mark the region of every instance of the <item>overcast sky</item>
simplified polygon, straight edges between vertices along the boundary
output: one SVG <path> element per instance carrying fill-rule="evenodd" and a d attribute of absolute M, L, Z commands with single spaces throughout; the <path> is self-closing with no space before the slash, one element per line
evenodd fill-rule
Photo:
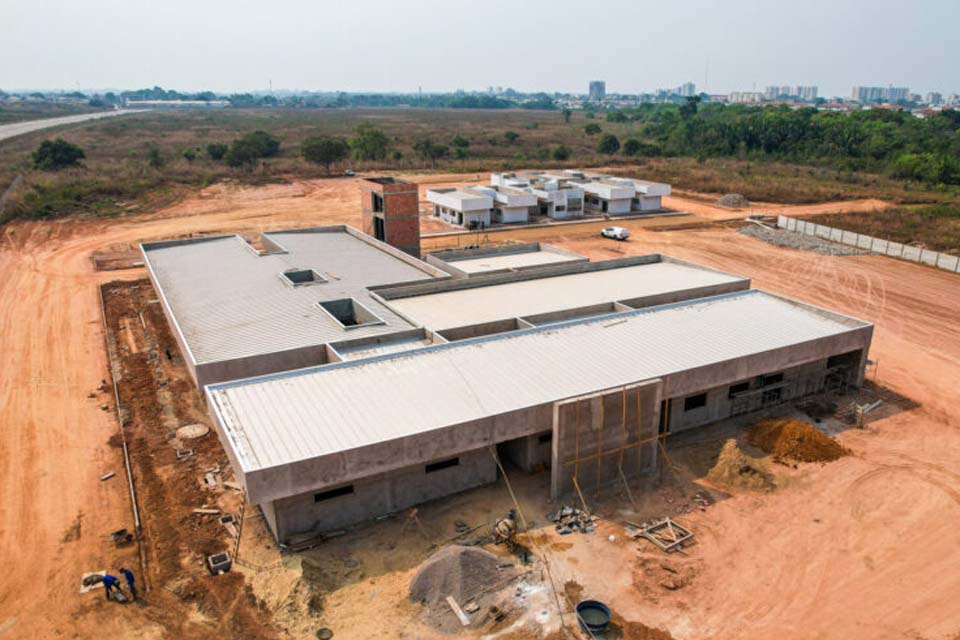
<path fill-rule="evenodd" d="M 768 84 L 816 84 L 822 96 L 849 95 L 852 84 L 909 86 L 913 92 L 960 92 L 960 37 L 960 0 L 725 0 L 606 0 L 529 0 L 473 2 L 454 0 L 99 0 L 0 0 L 0 89 L 45 88 L 139 88 L 157 85 L 182 90 L 240 91 L 274 89 L 378 91 L 442 91 L 503 86 L 520 90 L 586 92 L 589 79 L 606 80 L 608 92 L 636 93 L 693 81 L 702 92 L 761 89 Z"/>

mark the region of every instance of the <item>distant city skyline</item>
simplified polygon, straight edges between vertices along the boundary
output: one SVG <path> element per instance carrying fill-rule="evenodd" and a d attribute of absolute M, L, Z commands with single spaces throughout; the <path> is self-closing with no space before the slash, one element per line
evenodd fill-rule
<path fill-rule="evenodd" d="M 953 62 L 960 58 L 960 43 L 952 32 L 960 21 L 960 2 L 929 0 L 907 9 L 892 0 L 810 0 L 805 3 L 769 1 L 661 3 L 644 0 L 608 0 L 603 11 L 584 10 L 582 3 L 539 0 L 521 3 L 495 3 L 482 7 L 460 0 L 395 3 L 385 0 L 356 0 L 350 3 L 316 3 L 289 0 L 247 5 L 226 0 L 146 2 L 48 0 L 42 3 L 14 3 L 4 8 L 5 36 L 0 42 L 0 56 L 9 63 L 0 68 L 0 89 L 142 88 L 157 85 L 182 91 L 242 92 L 272 88 L 291 90 L 396 92 L 478 90 L 494 85 L 530 92 L 586 93 L 590 80 L 605 80 L 607 94 L 639 94 L 692 82 L 704 93 L 763 92 L 771 85 L 818 86 L 820 97 L 850 97 L 852 86 L 907 87 L 917 94 L 960 92 Z M 535 33 L 558 34 L 568 44 L 581 37 L 585 46 L 545 47 Z M 634 38 L 639 24 L 656 25 Z M 590 36 L 603 32 L 601 41 Z"/>

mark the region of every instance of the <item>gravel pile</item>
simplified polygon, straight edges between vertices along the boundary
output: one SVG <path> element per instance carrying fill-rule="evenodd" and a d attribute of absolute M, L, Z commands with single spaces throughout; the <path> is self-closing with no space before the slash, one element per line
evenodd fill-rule
<path fill-rule="evenodd" d="M 725 194 L 717 200 L 717 205 L 734 208 L 744 208 L 749 206 L 749 201 L 741 194 L 732 193 L 730 194 Z"/>
<path fill-rule="evenodd" d="M 781 229 L 773 229 L 754 224 L 749 224 L 739 228 L 738 232 L 777 246 L 810 251 L 824 255 L 839 256 L 858 255 L 870 253 L 867 251 L 833 242 L 814 236 L 807 235 Z"/>

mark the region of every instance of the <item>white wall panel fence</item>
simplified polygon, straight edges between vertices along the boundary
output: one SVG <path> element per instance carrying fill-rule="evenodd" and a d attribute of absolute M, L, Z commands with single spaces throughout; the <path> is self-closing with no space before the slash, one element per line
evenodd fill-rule
<path fill-rule="evenodd" d="M 871 252 L 936 267 L 948 271 L 960 273 L 960 257 L 952 255 L 890 241 L 866 235 L 780 215 L 777 223 L 780 228 L 806 235 L 814 236 L 842 244 L 859 248 Z"/>

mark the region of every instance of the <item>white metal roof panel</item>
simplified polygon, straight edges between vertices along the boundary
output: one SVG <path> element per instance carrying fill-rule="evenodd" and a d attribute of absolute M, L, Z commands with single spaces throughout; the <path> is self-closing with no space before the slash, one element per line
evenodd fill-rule
<path fill-rule="evenodd" d="M 573 322 L 415 350 L 367 360 L 325 366 L 206 387 L 240 463 L 247 472 L 354 449 L 612 387 L 668 375 L 868 327 L 866 323 L 754 290 L 627 312 L 614 317 Z"/>
<path fill-rule="evenodd" d="M 608 302 L 631 299 L 739 281 L 744 278 L 676 262 L 652 263 L 464 289 L 390 300 L 388 304 L 404 315 L 436 331 L 516 317 L 521 317 L 583 307 Z M 454 266 L 463 270 L 465 261 L 454 261 Z M 490 258 L 477 258 L 478 263 L 489 262 Z"/>
<path fill-rule="evenodd" d="M 539 265 L 584 260 L 580 256 L 558 252 L 542 251 L 529 251 L 505 254 L 481 256 L 481 257 L 450 261 L 450 264 L 463 272 L 471 274 L 507 269 L 521 268 Z"/>
<path fill-rule="evenodd" d="M 146 260 L 197 364 L 274 352 L 411 328 L 408 322 L 372 298 L 366 286 L 427 279 L 437 272 L 427 264 L 421 269 L 343 231 L 282 231 L 265 235 L 287 252 L 257 255 L 239 235 L 180 243 L 144 244 Z M 316 305 L 319 301 L 353 297 L 383 320 L 383 324 L 346 329 Z M 283 281 L 280 273 L 291 268 L 313 269 L 328 280 L 323 283 L 294 287 Z"/>

